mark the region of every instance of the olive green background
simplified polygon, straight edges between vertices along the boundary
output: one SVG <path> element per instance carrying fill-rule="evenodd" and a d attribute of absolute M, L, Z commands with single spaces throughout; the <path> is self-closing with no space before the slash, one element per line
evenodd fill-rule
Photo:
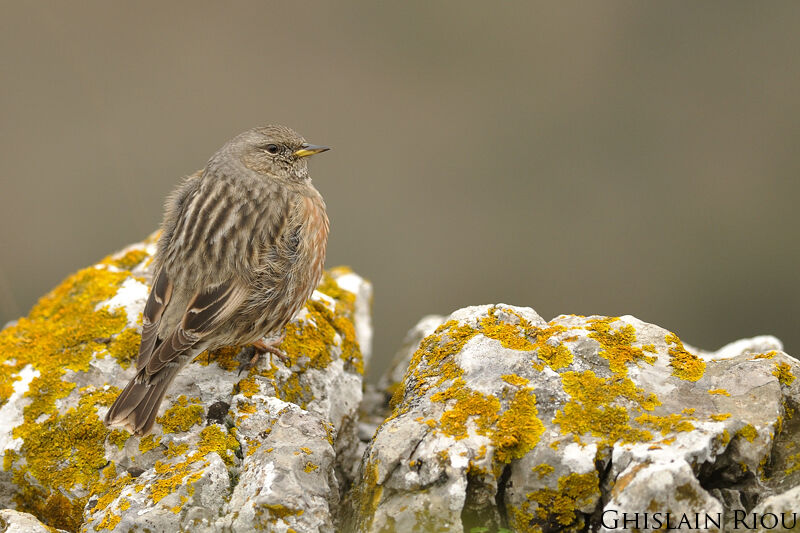
<path fill-rule="evenodd" d="M 800 3 L 794 2 L 360 2 L 80 2 L 3 2 L 0 29 L 0 324 L 27 312 L 33 302 L 66 275 L 153 231 L 160 221 L 163 198 L 182 176 L 199 168 L 228 139 L 248 127 L 273 122 L 289 124 L 313 142 L 335 148 L 311 161 L 313 180 L 327 200 L 332 226 L 327 265 L 347 264 L 374 282 L 375 375 L 419 317 L 475 304 L 499 302 L 532 307 L 547 319 L 561 313 L 631 315 L 676 331 L 686 342 L 711 349 L 741 337 L 771 332 L 784 340 L 788 353 L 800 354 L 798 264 L 800 260 L 800 226 L 796 212 L 800 193 Z"/>

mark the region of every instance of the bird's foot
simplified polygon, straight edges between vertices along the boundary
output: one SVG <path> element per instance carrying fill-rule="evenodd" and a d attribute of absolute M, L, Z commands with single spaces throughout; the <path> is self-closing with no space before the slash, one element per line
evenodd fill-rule
<path fill-rule="evenodd" d="M 256 365 L 263 354 L 268 353 L 275 355 L 288 366 L 290 360 L 286 353 L 281 350 L 276 346 L 285 339 L 285 333 L 278 338 L 267 343 L 262 340 L 260 340 L 253 344 L 245 347 L 237 354 L 237 358 L 240 362 L 239 369 L 239 374 L 246 370 L 247 372 Z"/>

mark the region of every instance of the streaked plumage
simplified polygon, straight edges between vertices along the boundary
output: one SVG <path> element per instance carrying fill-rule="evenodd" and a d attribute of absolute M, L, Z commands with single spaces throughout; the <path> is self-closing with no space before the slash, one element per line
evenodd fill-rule
<path fill-rule="evenodd" d="M 161 235 L 153 265 L 153 284 L 143 315 L 143 329 L 136 374 L 106 414 L 106 424 L 124 426 L 138 436 L 150 431 L 164 394 L 179 370 L 203 350 L 229 345 L 253 344 L 263 337 L 278 333 L 307 300 L 321 279 L 329 227 L 324 202 L 308 176 L 306 156 L 328 149 L 309 145 L 296 132 L 283 126 L 268 126 L 247 131 L 227 143 L 209 161 L 205 169 L 187 178 L 167 200 Z"/>

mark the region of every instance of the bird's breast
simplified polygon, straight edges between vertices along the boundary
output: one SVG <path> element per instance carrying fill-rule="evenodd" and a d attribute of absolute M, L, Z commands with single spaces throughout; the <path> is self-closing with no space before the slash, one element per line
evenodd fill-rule
<path fill-rule="evenodd" d="M 312 284 L 311 291 L 315 288 L 321 277 L 326 254 L 327 241 L 329 230 L 329 222 L 326 212 L 324 203 L 319 195 L 303 197 L 303 221 L 301 233 L 300 253 L 298 257 L 305 256 L 300 267 L 308 270 L 309 280 Z"/>

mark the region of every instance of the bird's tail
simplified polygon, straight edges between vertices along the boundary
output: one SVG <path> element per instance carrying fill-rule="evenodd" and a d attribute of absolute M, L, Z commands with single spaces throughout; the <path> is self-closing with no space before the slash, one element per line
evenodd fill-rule
<path fill-rule="evenodd" d="M 138 375 L 133 377 L 111 407 L 105 417 L 105 425 L 110 426 L 123 426 L 136 436 L 143 436 L 151 430 L 161 403 L 167 389 L 172 382 L 179 369 L 178 365 L 167 365 L 159 373 L 158 379 L 147 382 L 137 382 Z"/>

